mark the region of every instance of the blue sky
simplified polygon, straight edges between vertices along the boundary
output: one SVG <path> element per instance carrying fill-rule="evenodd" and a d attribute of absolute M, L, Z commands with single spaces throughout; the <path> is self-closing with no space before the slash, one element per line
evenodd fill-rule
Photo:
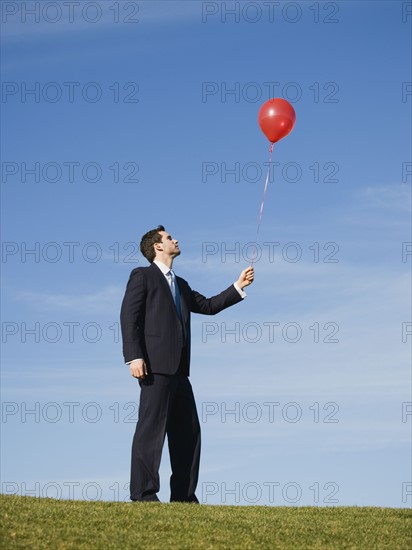
<path fill-rule="evenodd" d="M 255 282 L 245 301 L 213 318 L 193 316 L 192 380 L 202 425 L 203 447 L 198 496 L 206 504 L 411 506 L 412 493 L 410 469 L 411 395 L 411 83 L 411 18 L 409 2 L 147 2 L 84 2 L 70 14 L 61 2 L 44 10 L 45 2 L 25 2 L 39 12 L 27 15 L 21 2 L 2 2 L 2 402 L 2 492 L 76 498 L 126 500 L 131 446 L 139 391 L 123 363 L 118 330 L 120 304 L 131 268 L 147 264 L 138 251 L 141 234 L 161 223 L 180 243 L 182 254 L 174 264 L 176 272 L 204 295 L 214 295 L 235 280 L 251 256 L 269 154 L 267 141 L 257 123 L 258 110 L 272 92 L 293 102 L 297 117 L 294 131 L 274 147 L 272 172 L 259 235 Z M 168 501 L 169 461 L 164 452 L 160 498 Z"/>

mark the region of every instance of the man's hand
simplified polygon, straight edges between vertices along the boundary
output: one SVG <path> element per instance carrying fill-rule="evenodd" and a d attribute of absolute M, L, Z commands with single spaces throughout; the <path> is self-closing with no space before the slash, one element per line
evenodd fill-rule
<path fill-rule="evenodd" d="M 254 280 L 254 270 L 251 266 L 242 271 L 237 282 L 238 286 L 242 289 L 245 287 L 251 285 Z"/>
<path fill-rule="evenodd" d="M 129 366 L 130 366 L 130 371 L 132 376 L 139 379 L 144 379 L 147 375 L 148 373 L 146 365 L 144 360 L 142 359 L 136 359 L 131 362 Z"/>

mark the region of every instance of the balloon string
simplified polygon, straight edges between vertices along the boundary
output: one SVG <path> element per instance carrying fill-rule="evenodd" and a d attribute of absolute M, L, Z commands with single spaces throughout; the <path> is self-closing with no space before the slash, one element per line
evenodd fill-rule
<path fill-rule="evenodd" d="M 270 169 L 274 144 L 272 142 L 269 148 L 270 156 L 268 165 L 268 169 L 265 183 L 264 187 L 262 200 L 259 213 L 257 228 L 256 237 L 256 241 L 258 240 L 258 236 L 261 223 L 264 205 L 268 184 L 269 181 Z M 253 264 L 257 256 L 257 241 L 254 248 L 255 252 L 251 262 L 251 267 L 253 267 Z"/>

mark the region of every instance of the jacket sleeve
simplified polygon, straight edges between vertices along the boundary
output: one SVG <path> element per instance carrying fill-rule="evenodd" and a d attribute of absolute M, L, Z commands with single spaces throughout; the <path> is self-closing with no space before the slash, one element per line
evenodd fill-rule
<path fill-rule="evenodd" d="M 127 285 L 121 308 L 120 316 L 123 346 L 123 352 L 125 363 L 137 358 L 146 358 L 146 353 L 144 339 L 144 328 L 145 318 L 146 296 L 147 292 L 145 278 L 143 271 L 140 267 L 132 271 Z"/>
<path fill-rule="evenodd" d="M 219 294 L 212 297 L 208 298 L 197 292 L 190 289 L 190 308 L 193 313 L 198 313 L 206 315 L 213 315 L 243 300 L 239 293 L 233 285 L 232 285 Z"/>

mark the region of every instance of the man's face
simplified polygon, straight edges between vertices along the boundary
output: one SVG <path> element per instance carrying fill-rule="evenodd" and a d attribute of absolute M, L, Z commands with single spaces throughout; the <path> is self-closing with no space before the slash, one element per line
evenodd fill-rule
<path fill-rule="evenodd" d="M 163 252 L 173 258 L 178 256 L 181 252 L 179 248 L 177 239 L 173 239 L 171 235 L 165 231 L 159 231 L 159 234 L 163 237 L 159 247 L 155 244 L 156 249 L 160 251 L 160 247 Z"/>

